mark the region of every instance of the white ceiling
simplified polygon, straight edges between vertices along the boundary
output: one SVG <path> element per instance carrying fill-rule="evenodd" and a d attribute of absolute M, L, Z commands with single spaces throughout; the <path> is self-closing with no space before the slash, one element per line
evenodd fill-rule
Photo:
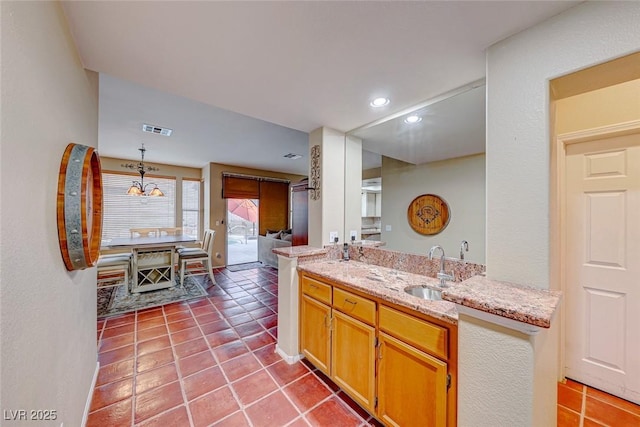
<path fill-rule="evenodd" d="M 375 125 L 352 131 L 351 134 L 362 139 L 365 150 L 413 164 L 418 164 L 481 153 L 485 152 L 485 84 L 480 84 L 450 96 L 446 95 L 440 100 L 415 109 Z M 410 115 L 414 115 L 422 119 L 415 123 L 406 123 L 405 119 Z M 365 163 L 363 157 L 363 170 L 372 166 Z"/>
<path fill-rule="evenodd" d="M 211 161 L 307 174 L 306 159 L 281 164 L 272 158 L 308 149 L 305 133 L 323 125 L 346 132 L 484 77 L 486 47 L 576 5 L 576 1 L 518 1 L 510 2 L 476 1 L 411 2 L 393 1 L 365 2 L 314 1 L 306 2 L 207 2 L 69 1 L 62 4 L 84 67 L 108 75 L 101 78 L 100 129 L 99 149 L 102 155 L 135 159 L 139 143 L 146 140 L 148 160 L 200 167 Z M 175 136 L 139 135 L 134 131 L 144 123 L 174 128 Z M 375 96 L 389 96 L 392 104 L 376 111 L 367 104 Z M 234 156 L 235 161 L 227 161 L 223 153 Z M 285 131 L 271 124 L 291 128 Z"/>
<path fill-rule="evenodd" d="M 99 152 L 101 156 L 121 158 L 136 158 L 140 155 L 137 149 L 144 142 L 146 150 L 145 161 L 195 167 L 201 167 L 210 162 L 307 175 L 308 134 L 303 132 L 242 115 L 185 98 L 101 74 L 100 79 L 99 122 Z M 156 134 L 142 132 L 142 123 L 173 129 L 172 135 L 168 137 Z M 283 157 L 287 153 L 301 154 L 303 158 L 292 160 Z"/>

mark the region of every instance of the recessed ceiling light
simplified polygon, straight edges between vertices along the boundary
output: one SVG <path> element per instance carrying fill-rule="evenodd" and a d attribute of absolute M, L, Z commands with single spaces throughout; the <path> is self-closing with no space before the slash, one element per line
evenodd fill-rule
<path fill-rule="evenodd" d="M 376 98 L 370 102 L 370 106 L 377 108 L 385 106 L 389 104 L 390 102 L 391 101 L 387 98 L 381 97 L 377 98 Z"/>
<path fill-rule="evenodd" d="M 423 119 L 419 116 L 415 115 L 410 115 L 404 119 L 404 122 L 408 124 L 414 124 L 419 122 Z"/>
<path fill-rule="evenodd" d="M 288 153 L 283 156 L 284 157 L 292 160 L 299 159 L 302 157 L 301 155 L 292 153 Z"/>

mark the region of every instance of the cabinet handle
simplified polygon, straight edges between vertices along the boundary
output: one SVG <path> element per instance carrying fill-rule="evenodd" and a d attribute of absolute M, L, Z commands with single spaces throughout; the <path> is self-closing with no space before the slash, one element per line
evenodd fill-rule
<path fill-rule="evenodd" d="M 349 303 L 355 305 L 357 304 L 357 301 L 351 301 L 351 300 L 347 298 L 346 297 L 344 301 L 347 303 Z"/>
<path fill-rule="evenodd" d="M 381 341 L 378 346 L 378 359 L 381 360 L 382 360 L 383 356 L 382 352 L 383 344 Z"/>
<path fill-rule="evenodd" d="M 317 289 L 318 287 L 317 285 L 310 283 L 309 286 L 314 289 Z"/>

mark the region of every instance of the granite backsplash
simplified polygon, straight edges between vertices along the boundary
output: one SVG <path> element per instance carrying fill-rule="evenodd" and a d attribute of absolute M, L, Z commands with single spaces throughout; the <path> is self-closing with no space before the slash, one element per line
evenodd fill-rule
<path fill-rule="evenodd" d="M 429 260 L 428 255 L 420 255 L 401 252 L 382 248 L 372 245 L 355 243 L 349 246 L 349 255 L 352 260 L 398 270 L 410 273 L 422 275 L 435 278 L 440 269 L 440 257 Z M 485 273 L 486 269 L 486 265 L 461 260 L 456 258 L 445 258 L 445 270 L 447 274 L 453 273 L 456 282 L 460 282 L 477 275 L 481 275 Z M 336 260 L 343 258 L 343 246 L 339 245 L 326 245 L 325 247 L 328 251 L 326 258 Z"/>

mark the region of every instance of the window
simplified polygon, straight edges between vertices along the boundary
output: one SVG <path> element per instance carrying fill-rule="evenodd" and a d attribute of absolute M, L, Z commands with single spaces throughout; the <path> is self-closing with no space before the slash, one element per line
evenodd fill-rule
<path fill-rule="evenodd" d="M 133 181 L 139 179 L 139 176 L 112 173 L 103 173 L 103 223 L 102 240 L 120 237 L 130 237 L 129 228 L 136 228 L 176 227 L 176 216 L 175 210 L 176 188 L 176 179 L 149 177 L 144 182 L 155 182 L 164 193 L 166 197 L 131 196 L 126 193 Z"/>
<path fill-rule="evenodd" d="M 199 236 L 200 192 L 200 181 L 183 179 L 182 184 L 182 228 L 184 234 L 197 237 Z"/>

